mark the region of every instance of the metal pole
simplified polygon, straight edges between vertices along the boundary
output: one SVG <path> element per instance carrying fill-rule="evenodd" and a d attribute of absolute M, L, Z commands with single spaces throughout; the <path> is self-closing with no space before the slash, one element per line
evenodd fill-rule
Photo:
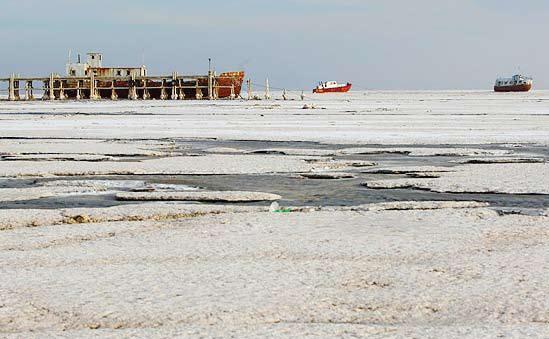
<path fill-rule="evenodd" d="M 214 99 L 215 96 L 213 92 L 213 73 L 211 67 L 211 58 L 207 59 L 209 60 L 208 79 L 208 99 L 210 100 Z"/>

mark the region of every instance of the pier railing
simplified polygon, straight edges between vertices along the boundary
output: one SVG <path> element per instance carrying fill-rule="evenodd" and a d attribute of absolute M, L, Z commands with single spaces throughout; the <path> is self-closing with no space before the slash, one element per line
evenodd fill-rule
<path fill-rule="evenodd" d="M 90 100 L 109 99 L 113 100 L 122 99 L 136 100 L 140 99 L 147 100 L 153 99 L 164 100 L 206 99 L 213 100 L 220 98 L 234 99 L 239 95 L 241 84 L 237 83 L 232 77 L 217 76 L 211 72 L 207 75 L 178 75 L 175 71 L 172 75 L 113 77 L 92 75 L 84 77 L 51 75 L 47 77 L 22 77 L 13 75 L 8 78 L 0 78 L 0 100 L 18 101 L 23 100 Z"/>

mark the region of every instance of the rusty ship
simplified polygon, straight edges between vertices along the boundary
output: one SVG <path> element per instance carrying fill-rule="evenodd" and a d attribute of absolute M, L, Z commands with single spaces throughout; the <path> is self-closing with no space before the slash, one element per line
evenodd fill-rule
<path fill-rule="evenodd" d="M 78 55 L 78 60 L 74 63 L 69 60 L 66 66 L 66 73 L 67 77 L 62 80 L 53 80 L 54 95 L 56 99 L 100 99 L 104 98 L 115 99 L 171 99 L 236 98 L 240 96 L 245 75 L 244 71 L 216 73 L 210 70 L 206 76 L 179 76 L 175 73 L 169 76 L 149 76 L 146 66 L 132 67 L 103 67 L 103 55 L 99 53 L 87 53 L 85 63 Z"/>
<path fill-rule="evenodd" d="M 534 79 L 517 74 L 509 78 L 498 78 L 495 83 L 494 88 L 494 92 L 526 92 L 530 91 L 533 85 L 533 80 Z"/>

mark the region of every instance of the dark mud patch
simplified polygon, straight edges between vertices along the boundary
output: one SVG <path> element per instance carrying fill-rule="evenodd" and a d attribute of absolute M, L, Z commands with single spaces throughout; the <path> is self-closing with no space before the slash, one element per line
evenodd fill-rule
<path fill-rule="evenodd" d="M 494 208 L 531 209 L 543 210 L 549 208 L 549 195 L 465 193 L 439 193 L 411 188 L 407 189 L 400 188 L 394 189 L 371 189 L 360 185 L 366 180 L 375 178 L 363 176 L 342 180 L 314 180 L 288 175 L 179 175 L 177 176 L 113 176 L 66 178 L 58 178 L 54 179 L 79 180 L 91 179 L 98 180 L 142 180 L 148 183 L 188 185 L 214 191 L 256 191 L 280 195 L 282 198 L 279 202 L 281 206 L 353 206 L 365 204 L 400 201 L 470 201 L 487 202 Z M 140 202 L 117 201 L 115 193 L 102 195 L 76 195 L 61 197 L 54 197 L 32 200 L 0 203 L 0 209 L 22 209 L 27 208 L 48 209 L 82 207 L 108 207 L 129 204 L 134 204 Z M 245 205 L 267 205 L 270 203 L 238 203 Z M 53 179 L 36 179 L 40 182 Z M 375 175 L 376 180 L 383 176 Z"/>

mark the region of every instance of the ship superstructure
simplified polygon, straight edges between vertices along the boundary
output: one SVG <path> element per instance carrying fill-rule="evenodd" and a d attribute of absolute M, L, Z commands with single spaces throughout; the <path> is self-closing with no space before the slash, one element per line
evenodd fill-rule
<path fill-rule="evenodd" d="M 103 55 L 100 53 L 91 52 L 86 54 L 86 62 L 82 62 L 79 54 L 76 63 L 72 63 L 70 59 L 66 66 L 66 76 L 82 77 L 86 77 L 92 74 L 97 77 L 119 77 L 123 78 L 132 77 L 142 77 L 147 75 L 147 71 L 146 66 L 143 65 L 139 67 L 103 67 L 102 63 L 103 61 Z"/>

